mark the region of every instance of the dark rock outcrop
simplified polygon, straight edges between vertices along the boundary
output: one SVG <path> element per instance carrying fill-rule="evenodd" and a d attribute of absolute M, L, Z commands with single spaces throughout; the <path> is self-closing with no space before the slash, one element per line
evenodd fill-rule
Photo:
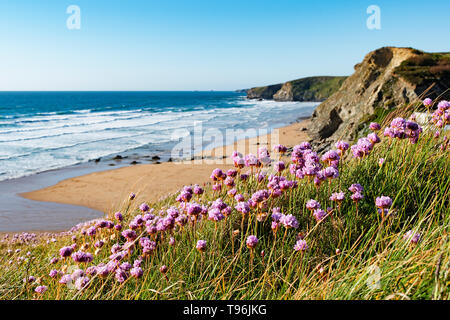
<path fill-rule="evenodd" d="M 282 87 L 282 84 L 274 84 L 276 85 L 271 85 L 262 87 L 258 87 L 252 88 L 247 90 L 247 98 L 252 99 L 272 99 L 274 94 Z"/>

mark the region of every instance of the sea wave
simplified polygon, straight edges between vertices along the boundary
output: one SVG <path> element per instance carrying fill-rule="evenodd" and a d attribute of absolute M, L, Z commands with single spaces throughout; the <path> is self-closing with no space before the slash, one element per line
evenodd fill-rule
<path fill-rule="evenodd" d="M 174 118 L 165 118 L 151 117 L 144 118 L 138 115 L 134 117 L 122 118 L 93 122 L 74 124 L 68 124 L 46 128 L 35 129 L 31 130 L 12 131 L 5 133 L 0 132 L 0 143 L 5 142 L 12 142 L 33 140 L 58 137 L 75 134 L 94 133 L 104 131 L 120 129 L 120 130 L 135 129 L 152 125 L 160 125 L 169 122 L 176 121 L 186 116 L 181 114 Z M 17 133 L 27 133 L 32 132 L 32 136 L 26 136 L 21 138 L 17 138 Z M 48 133 L 55 129 L 68 129 L 61 132 L 55 132 L 53 135 Z M 38 131 L 44 131 L 48 134 L 39 135 L 37 136 L 34 134 Z M 124 121 L 139 119 L 139 121 L 129 123 L 124 125 Z M 14 136 L 10 139 L 5 139 L 9 133 L 9 135 Z M 76 128 L 83 128 L 88 130 L 82 130 L 77 131 Z M 110 126 L 99 126 L 104 124 L 110 124 Z"/>
<path fill-rule="evenodd" d="M 310 115 L 317 104 L 298 102 L 284 102 L 247 100 L 242 95 L 228 94 L 199 96 L 186 94 L 186 104 L 181 103 L 179 96 L 175 100 L 168 94 L 163 93 L 152 103 L 144 99 L 122 104 L 123 110 L 107 105 L 99 107 L 87 103 L 85 107 L 73 110 L 39 111 L 31 115 L 28 109 L 24 111 L 19 108 L 15 114 L 5 114 L 3 110 L 0 119 L 0 180 L 10 179 L 43 171 L 60 168 L 119 153 L 134 152 L 139 149 L 152 150 L 166 150 L 177 141 L 192 132 L 194 123 L 202 122 L 203 130 L 211 128 L 217 129 L 256 128 L 274 125 L 273 118 L 277 119 L 276 125 L 288 124 L 298 116 Z"/>

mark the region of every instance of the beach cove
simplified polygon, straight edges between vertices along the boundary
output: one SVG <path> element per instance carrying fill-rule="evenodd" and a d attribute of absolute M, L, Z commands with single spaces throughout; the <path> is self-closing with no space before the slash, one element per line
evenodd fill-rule
<path fill-rule="evenodd" d="M 265 146 L 270 149 L 273 145 L 272 141 L 291 147 L 296 144 L 309 139 L 305 129 L 309 120 L 303 120 L 287 126 L 276 129 L 269 135 L 240 140 L 233 145 L 215 148 L 209 151 L 203 151 L 203 157 L 217 163 L 209 164 L 202 164 L 198 160 L 179 162 L 165 162 L 157 164 L 142 164 L 95 172 L 66 179 L 47 187 L 33 191 L 19 194 L 24 198 L 41 202 L 71 205 L 82 207 L 82 211 L 86 208 L 105 213 L 115 212 L 121 208 L 131 192 L 136 194 L 135 207 L 145 201 L 151 203 L 155 202 L 171 194 L 175 193 L 185 185 L 200 184 L 208 183 L 211 171 L 218 167 L 225 169 L 232 168 L 229 157 L 234 150 L 256 154 L 257 148 Z M 45 223 L 42 228 L 45 230 Z"/>
<path fill-rule="evenodd" d="M 263 136 L 275 129 L 309 117 L 319 103 L 246 99 L 242 93 L 230 92 L 2 92 L 0 96 L 0 201 L 0 232 L 43 231 L 53 232 L 66 230 L 79 223 L 102 217 L 104 213 L 120 209 L 119 205 L 131 191 L 142 195 L 143 201 L 155 201 L 169 192 L 174 192 L 185 184 L 206 182 L 208 175 L 202 173 L 220 166 L 217 162 L 224 163 L 223 155 L 204 154 L 204 166 L 180 160 L 191 159 L 191 154 L 198 160 L 201 150 L 213 150 L 237 140 Z M 193 137 L 195 143 L 188 147 L 189 157 L 185 153 L 184 143 Z M 199 131 L 202 136 L 202 143 L 196 143 Z M 48 194 L 40 189 L 51 190 Z M 230 132 L 233 140 L 227 139 Z"/>

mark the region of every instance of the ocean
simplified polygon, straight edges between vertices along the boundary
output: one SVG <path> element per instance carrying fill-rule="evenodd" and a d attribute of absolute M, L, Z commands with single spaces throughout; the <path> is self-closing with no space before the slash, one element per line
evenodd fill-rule
<path fill-rule="evenodd" d="M 22 177 L 50 170 L 67 167 L 101 158 L 130 153 L 152 155 L 167 155 L 169 150 L 181 137 L 174 134 L 181 129 L 186 129 L 192 133 L 194 121 L 201 121 L 203 130 L 234 128 L 244 129 L 253 128 L 265 128 L 269 130 L 291 123 L 300 117 L 310 116 L 317 104 L 312 102 L 282 102 L 247 100 L 244 93 L 210 91 L 212 92 L 0 92 L 0 181 Z"/>

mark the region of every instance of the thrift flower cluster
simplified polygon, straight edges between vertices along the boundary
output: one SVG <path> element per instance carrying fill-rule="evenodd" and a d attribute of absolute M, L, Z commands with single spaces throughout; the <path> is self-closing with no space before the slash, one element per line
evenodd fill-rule
<path fill-rule="evenodd" d="M 445 100 L 439 102 L 437 108 L 433 113 L 432 116 L 432 120 L 436 127 L 441 128 L 445 127 L 448 124 L 450 124 L 450 102 Z"/>
<path fill-rule="evenodd" d="M 396 138 L 399 139 L 404 139 L 408 138 L 410 142 L 414 144 L 418 141 L 419 137 L 422 132 L 422 127 L 415 122 L 410 120 L 406 120 L 400 117 L 392 120 L 391 125 L 384 130 L 384 136 L 388 137 L 392 139 Z"/>

